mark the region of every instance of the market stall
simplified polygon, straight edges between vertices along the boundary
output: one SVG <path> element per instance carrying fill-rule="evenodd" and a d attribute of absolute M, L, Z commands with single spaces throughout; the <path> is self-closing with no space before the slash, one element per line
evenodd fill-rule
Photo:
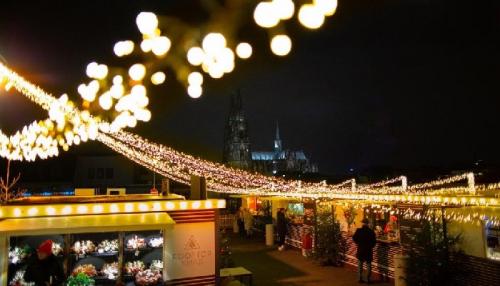
<path fill-rule="evenodd" d="M 52 252 L 62 266 L 67 277 L 74 277 L 79 273 L 83 273 L 94 280 L 96 285 L 114 285 L 119 281 L 129 285 L 147 285 L 170 284 L 181 285 L 197 282 L 215 285 L 216 277 L 216 225 L 217 209 L 225 207 L 225 200 L 184 201 L 177 197 L 125 196 L 82 198 L 34 199 L 19 201 L 12 205 L 0 207 L 0 254 L 1 285 L 22 285 L 23 274 L 40 243 L 49 239 L 53 242 Z"/>

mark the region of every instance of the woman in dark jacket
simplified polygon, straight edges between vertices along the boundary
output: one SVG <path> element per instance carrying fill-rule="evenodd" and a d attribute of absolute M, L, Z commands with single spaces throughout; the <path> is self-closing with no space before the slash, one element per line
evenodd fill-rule
<path fill-rule="evenodd" d="M 31 259 L 28 264 L 24 278 L 26 282 L 33 282 L 37 286 L 62 285 L 65 279 L 64 272 L 62 266 L 57 259 L 52 253 L 52 240 L 47 240 L 40 245 L 37 250 L 37 255 Z"/>
<path fill-rule="evenodd" d="M 357 229 L 353 237 L 353 241 L 357 244 L 358 272 L 358 276 L 360 284 L 365 282 L 362 278 L 363 265 L 365 261 L 367 265 L 367 283 L 370 283 L 371 269 L 371 264 L 373 257 L 373 249 L 376 244 L 376 236 L 374 231 L 367 226 L 369 222 L 366 218 L 362 220 L 363 226 Z"/>
<path fill-rule="evenodd" d="M 281 207 L 278 211 L 277 216 L 277 223 L 276 225 L 278 237 L 278 243 L 279 247 L 277 248 L 281 251 L 284 250 L 285 246 L 285 239 L 287 232 L 287 225 L 286 221 L 285 210 Z"/>

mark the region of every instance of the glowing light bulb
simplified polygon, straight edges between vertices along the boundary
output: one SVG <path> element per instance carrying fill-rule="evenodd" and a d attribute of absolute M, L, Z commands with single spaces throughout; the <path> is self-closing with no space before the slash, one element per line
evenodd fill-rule
<path fill-rule="evenodd" d="M 254 11 L 254 19 L 257 24 L 258 25 L 264 28 L 270 28 L 275 26 L 279 23 L 280 19 L 274 8 L 275 8 L 275 6 L 273 2 L 260 2 L 256 7 Z"/>
<path fill-rule="evenodd" d="M 191 98 L 199 98 L 201 96 L 202 92 L 202 87 L 198 85 L 190 85 L 187 90 L 188 94 Z"/>
<path fill-rule="evenodd" d="M 92 62 L 88 64 L 86 68 L 86 75 L 90 78 L 94 78 L 94 77 L 96 73 L 98 68 L 98 64 L 96 62 Z"/>
<path fill-rule="evenodd" d="M 293 15 L 295 10 L 295 6 L 292 0 L 273 0 L 275 10 L 278 14 L 281 20 L 287 20 L 293 17 Z"/>
<path fill-rule="evenodd" d="M 249 43 L 243 42 L 239 44 L 238 45 L 236 48 L 236 55 L 242 59 L 248 59 L 252 54 L 252 47 Z"/>
<path fill-rule="evenodd" d="M 202 42 L 202 45 L 204 52 L 210 55 L 216 54 L 219 51 L 226 47 L 226 40 L 224 36 L 222 34 L 218 33 L 208 33 L 204 38 Z"/>
<path fill-rule="evenodd" d="M 160 71 L 155 73 L 151 76 L 151 82 L 155 85 L 159 85 L 165 82 L 166 76 L 163 72 Z"/>
<path fill-rule="evenodd" d="M 152 51 L 155 55 L 159 56 L 163 56 L 164 55 L 168 52 L 171 46 L 171 42 L 167 37 L 163 36 L 159 37 L 157 37 L 153 39 L 152 46 Z"/>
<path fill-rule="evenodd" d="M 201 73 L 197 72 L 191 72 L 188 76 L 188 83 L 191 85 L 198 85 L 198 86 L 202 85 L 203 81 L 203 77 Z"/>
<path fill-rule="evenodd" d="M 153 43 L 152 39 L 145 39 L 141 42 L 140 46 L 142 51 L 146 53 L 151 51 L 153 47 Z"/>
<path fill-rule="evenodd" d="M 136 23 L 141 33 L 147 35 L 154 35 L 155 31 L 156 30 L 158 25 L 158 21 L 157 17 L 154 13 L 150 12 L 143 12 L 139 13 L 136 19 Z"/>
<path fill-rule="evenodd" d="M 199 47 L 193 47 L 188 50 L 187 57 L 188 61 L 191 65 L 198 66 L 202 64 L 205 58 L 205 54 L 203 50 Z"/>
<path fill-rule="evenodd" d="M 300 9 L 298 15 L 299 20 L 302 25 L 307 28 L 312 29 L 316 29 L 321 27 L 324 22 L 324 15 L 320 9 L 316 6 L 311 4 L 304 4 Z"/>
<path fill-rule="evenodd" d="M 336 11 L 338 3 L 337 2 L 339 1 L 335 0 L 314 0 L 314 5 L 317 6 L 320 11 L 326 16 L 332 16 Z"/>
<path fill-rule="evenodd" d="M 107 92 L 103 94 L 99 97 L 99 103 L 102 109 L 103 108 L 105 110 L 109 110 L 112 106 L 113 105 L 113 101 L 111 96 L 109 92 Z"/>
<path fill-rule="evenodd" d="M 143 79 L 146 73 L 146 69 L 144 65 L 139 63 L 131 66 L 128 72 L 130 77 L 131 78 L 136 81 L 139 81 Z"/>
<path fill-rule="evenodd" d="M 286 35 L 277 35 L 272 38 L 271 43 L 271 49 L 274 54 L 280 56 L 285 56 L 291 51 L 292 43 L 290 38 Z"/>
<path fill-rule="evenodd" d="M 116 56 L 121 57 L 128 55 L 132 53 L 134 49 L 134 42 L 128 40 L 126 41 L 120 41 L 116 43 L 115 44 L 113 50 Z"/>

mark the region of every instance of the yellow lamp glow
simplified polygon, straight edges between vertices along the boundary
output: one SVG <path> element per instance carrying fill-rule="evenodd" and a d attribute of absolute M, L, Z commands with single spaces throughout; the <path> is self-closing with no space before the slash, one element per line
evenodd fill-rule
<path fill-rule="evenodd" d="M 34 207 L 30 208 L 28 211 L 28 215 L 31 216 L 35 216 L 38 212 L 38 208 Z"/>

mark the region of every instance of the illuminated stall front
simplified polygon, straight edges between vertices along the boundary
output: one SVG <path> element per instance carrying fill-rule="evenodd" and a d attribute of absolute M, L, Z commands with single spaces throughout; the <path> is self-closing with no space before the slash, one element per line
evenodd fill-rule
<path fill-rule="evenodd" d="M 28 260 L 40 243 L 48 239 L 53 241 L 52 251 L 63 267 L 65 274 L 69 277 L 81 272 L 95 279 L 95 285 L 114 285 L 119 281 L 131 285 L 156 285 L 160 284 L 191 285 L 196 282 L 205 285 L 215 285 L 217 277 L 217 224 L 218 210 L 225 207 L 225 200 L 204 200 L 186 201 L 177 196 L 164 197 L 152 196 L 101 196 L 103 197 L 69 198 L 26 199 L 0 207 L 0 285 L 16 284 L 14 280 L 20 280 L 27 265 Z"/>

